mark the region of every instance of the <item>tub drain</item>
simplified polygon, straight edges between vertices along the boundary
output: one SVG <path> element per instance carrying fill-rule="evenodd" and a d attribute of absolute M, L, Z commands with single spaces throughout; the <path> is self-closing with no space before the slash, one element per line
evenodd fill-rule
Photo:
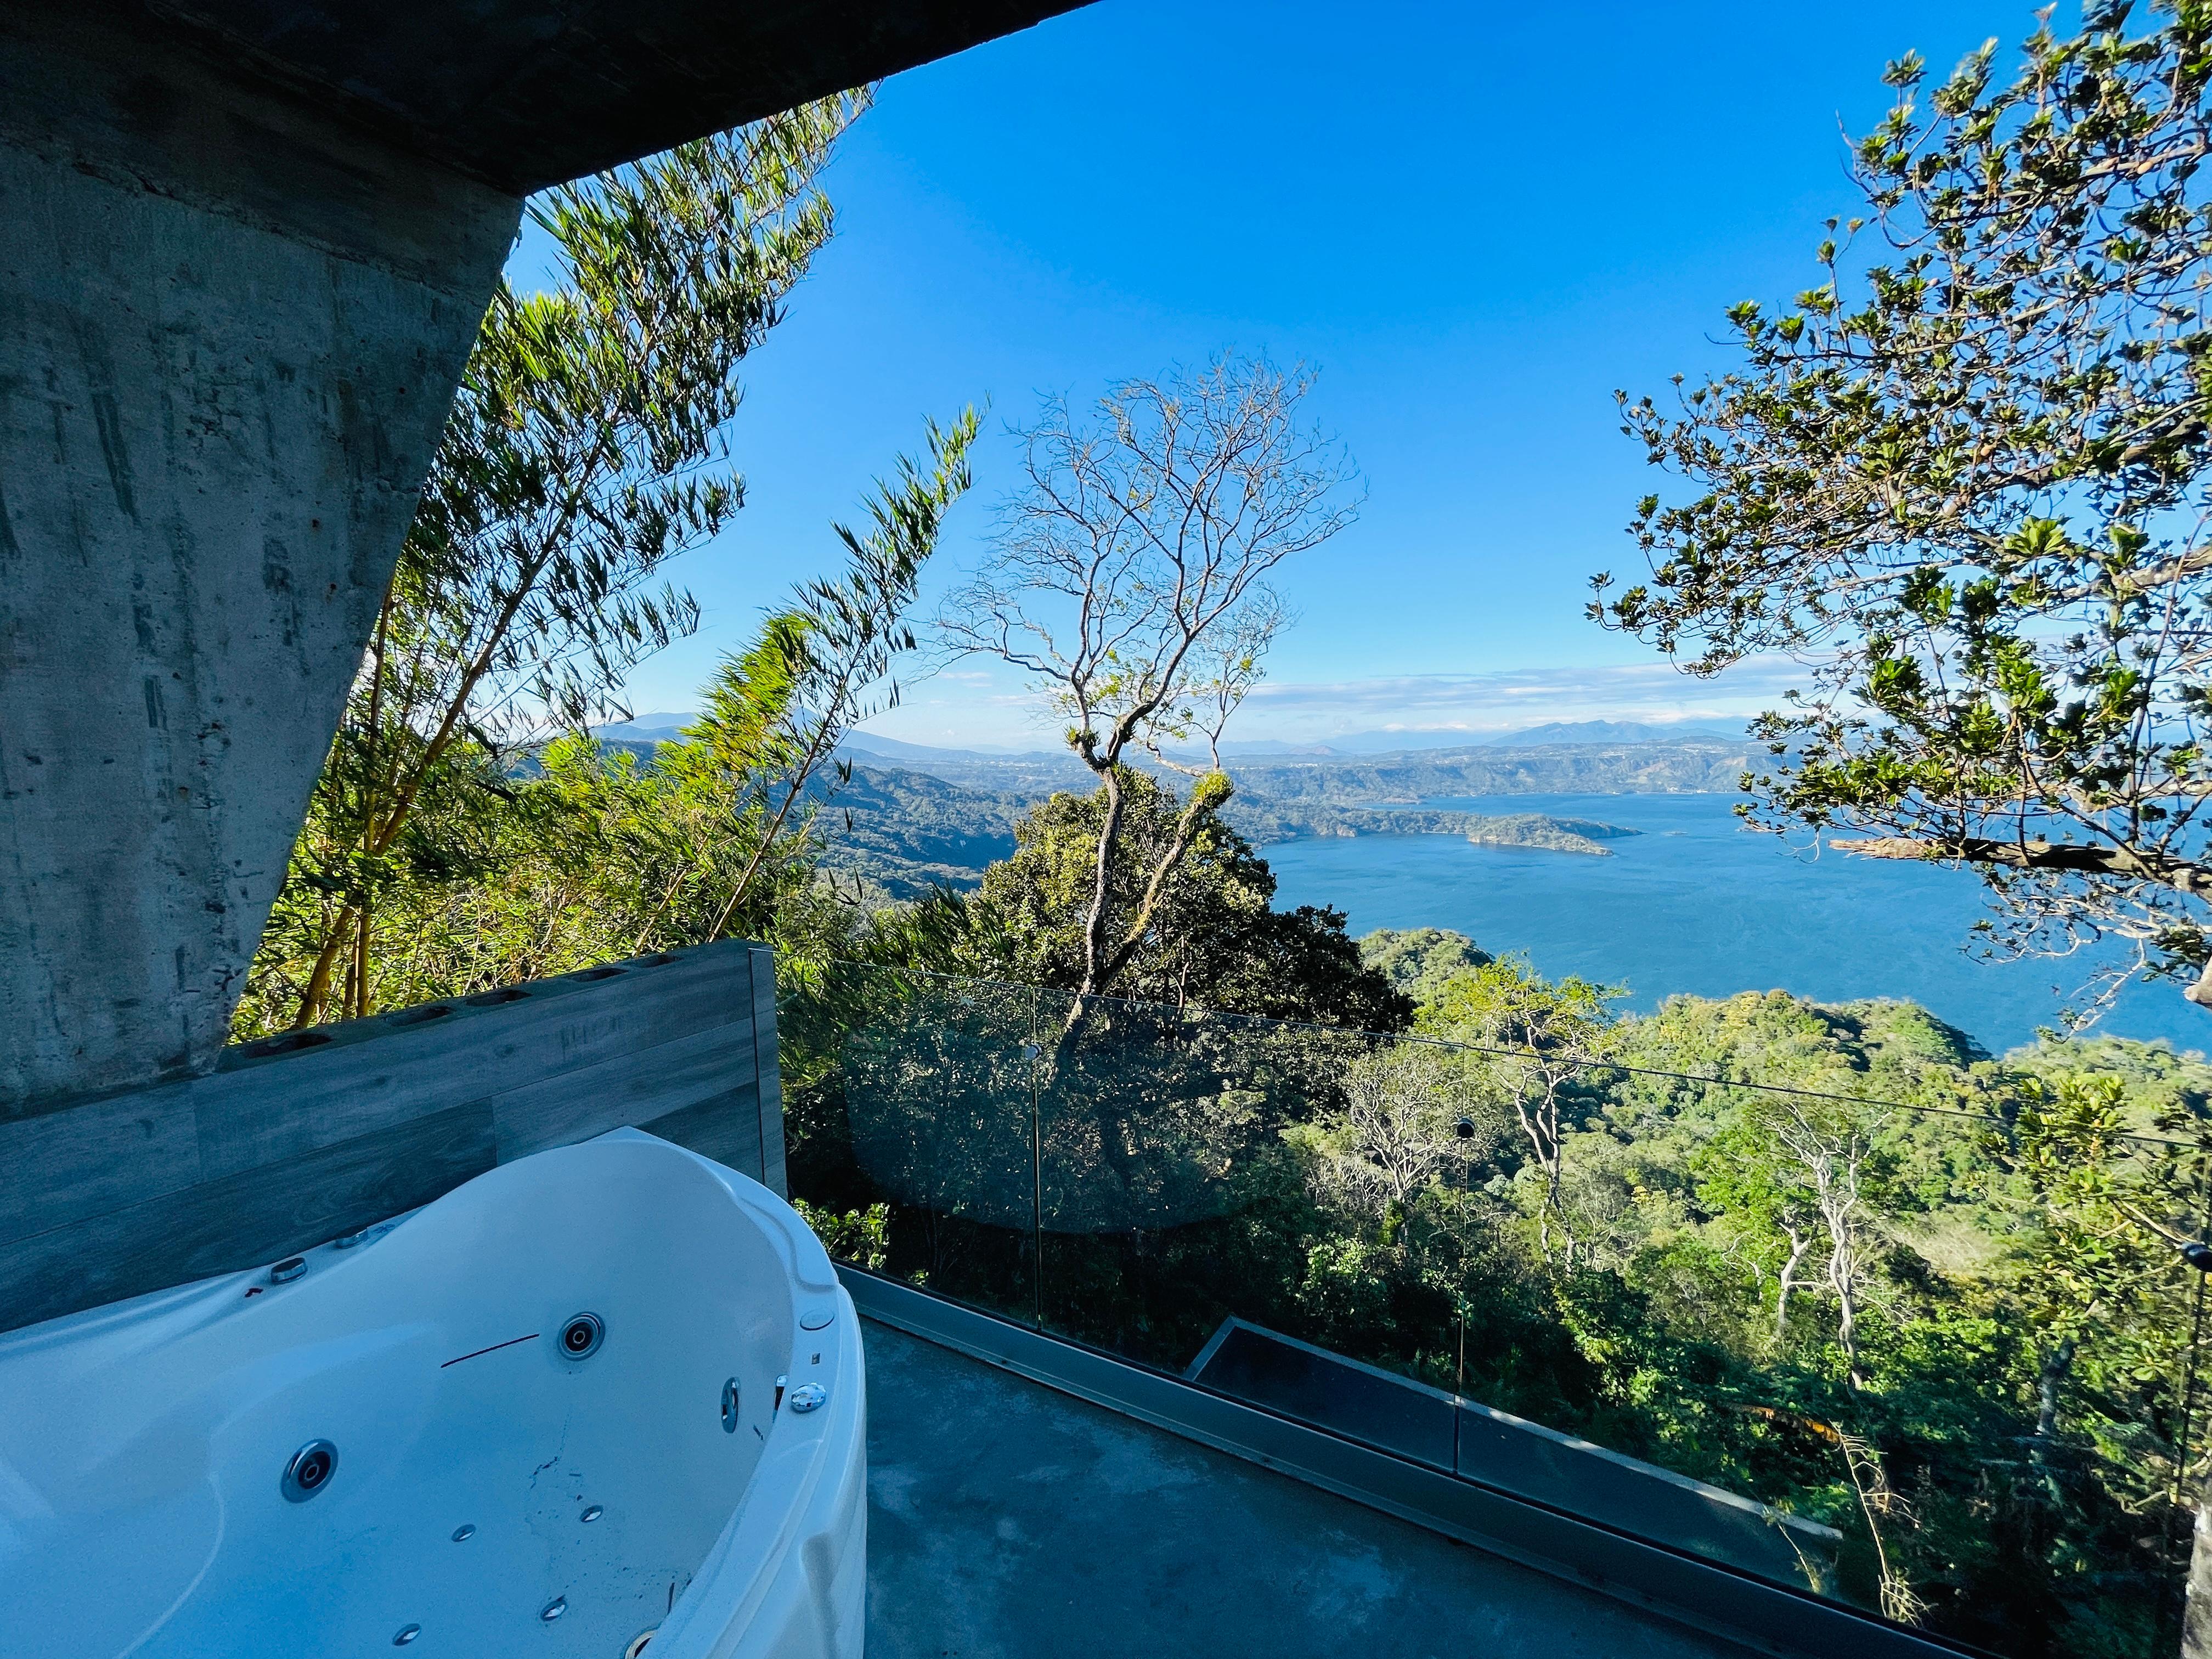
<path fill-rule="evenodd" d="M 658 1626 L 647 1628 L 635 1637 L 623 1650 L 623 1659 L 638 1659 L 657 1632 Z"/>

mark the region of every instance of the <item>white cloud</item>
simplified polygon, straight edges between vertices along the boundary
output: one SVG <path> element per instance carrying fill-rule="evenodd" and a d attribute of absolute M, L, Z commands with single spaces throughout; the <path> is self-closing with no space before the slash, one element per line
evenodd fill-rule
<path fill-rule="evenodd" d="M 1477 736 L 1562 720 L 1618 720 L 1660 724 L 1682 720 L 1741 717 L 1778 706 L 1785 690 L 1807 684 L 1808 665 L 1785 656 L 1750 659 L 1711 679 L 1693 678 L 1662 661 L 1597 666 L 1528 668 L 1479 673 L 1396 676 L 1297 684 L 1262 684 L 1242 709 L 1230 735 L 1241 740 L 1316 741 L 1368 731 L 1463 732 Z M 869 724 L 878 734 L 945 746 L 1057 747 L 1058 725 L 1035 689 L 1017 675 L 994 669 L 945 672 L 909 687 L 905 707 Z"/>
<path fill-rule="evenodd" d="M 1372 730 L 1497 732 L 1556 720 L 1631 720 L 1652 723 L 1750 714 L 1778 704 L 1784 691 L 1807 681 L 1807 665 L 1778 655 L 1748 660 L 1711 679 L 1694 678 L 1664 662 L 1568 668 L 1535 668 L 1468 674 L 1408 676 L 1300 684 L 1264 684 L 1253 694 L 1242 714 L 1240 735 L 1249 738 L 1312 739 Z"/>

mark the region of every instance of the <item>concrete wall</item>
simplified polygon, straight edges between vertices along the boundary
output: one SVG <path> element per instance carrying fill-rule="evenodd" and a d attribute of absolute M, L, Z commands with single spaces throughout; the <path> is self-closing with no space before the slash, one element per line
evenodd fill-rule
<path fill-rule="evenodd" d="M 781 1104 L 777 1082 L 773 961 L 767 948 L 729 941 L 228 1048 L 212 1074 L 70 1103 L 0 1122 L 0 1330 L 278 1258 L 421 1205 L 499 1163 L 629 1124 L 673 1140 L 784 1190 Z"/>
<path fill-rule="evenodd" d="M 308 0 L 0 0 L 0 1119 L 82 1093 L 205 1073 L 213 1066 L 493 284 L 519 222 L 521 193 L 863 82 L 1038 21 L 1072 0 L 586 0 L 318 5 Z"/>
<path fill-rule="evenodd" d="M 406 527 L 482 311 L 520 216 L 516 198 L 355 135 L 312 108 L 237 82 L 223 64 L 101 33 L 78 8 L 0 9 L 0 1117 L 70 1095 L 212 1067 Z"/>

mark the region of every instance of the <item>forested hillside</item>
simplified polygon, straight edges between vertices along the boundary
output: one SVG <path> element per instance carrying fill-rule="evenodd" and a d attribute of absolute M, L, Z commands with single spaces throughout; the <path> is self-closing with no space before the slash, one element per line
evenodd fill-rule
<path fill-rule="evenodd" d="M 1420 749 L 1363 756 L 1227 754 L 1222 764 L 1240 794 L 1273 801 L 1350 806 L 1402 805 L 1443 796 L 1530 793 L 1731 793 L 1746 769 L 1765 757 L 1765 750 L 1744 739 L 1693 733 L 1641 740 L 1562 742 L 1529 745 L 1508 741 L 1457 749 Z M 1048 751 L 1000 756 L 902 744 L 891 757 L 856 744 L 848 753 L 858 764 L 925 773 L 967 787 L 992 792 L 1048 793 L 1054 789 L 1096 787 L 1071 754 Z M 1130 763 L 1161 769 L 1141 756 Z"/>
<path fill-rule="evenodd" d="M 1377 929 L 1359 939 L 1362 961 L 1385 975 L 1395 988 L 1420 1004 L 1433 999 L 1455 975 L 1487 964 L 1494 959 L 1462 933 L 1434 927 L 1403 930 Z"/>
<path fill-rule="evenodd" d="M 1378 835 L 1438 835 L 1459 836 L 1483 845 L 1522 847 L 1598 856 L 1607 856 L 1606 842 L 1638 835 L 1639 831 L 1595 820 L 1530 813 L 1488 815 L 1437 809 L 1344 806 L 1327 802 L 1285 800 L 1240 793 L 1224 807 L 1223 818 L 1256 845 L 1314 836 L 1333 838 Z"/>
<path fill-rule="evenodd" d="M 892 900 L 916 899 L 938 884 L 970 890 L 980 881 L 987 866 L 1010 855 L 1015 848 L 1014 823 L 1037 798 L 1018 793 L 988 791 L 957 785 L 926 773 L 855 764 L 848 780 L 828 780 L 817 786 L 826 809 L 817 821 L 826 868 L 864 879 Z"/>
<path fill-rule="evenodd" d="M 816 823 L 826 868 L 860 878 L 885 898 L 911 900 L 939 884 L 964 890 L 979 884 L 988 865 L 1012 853 L 1016 820 L 1054 792 L 1016 787 L 992 790 L 953 782 L 929 772 L 854 762 L 848 776 L 824 775 L 813 785 L 810 796 L 823 810 Z M 1338 837 L 1379 835 L 1441 835 L 1484 843 L 1605 857 L 1607 842 L 1640 832 L 1594 820 L 1529 814 L 1482 815 L 1448 810 L 1346 806 L 1319 799 L 1283 801 L 1239 793 L 1223 806 L 1222 820 L 1256 846 L 1308 836 Z"/>
<path fill-rule="evenodd" d="M 1662 742 L 1563 744 L 1525 748 L 1500 746 L 1314 760 L 1231 761 L 1227 769 L 1242 790 L 1277 801 L 1318 800 L 1338 805 L 1408 804 L 1444 797 L 1527 793 L 1724 793 L 1735 791 L 1741 776 L 1764 752 L 1748 741 L 1686 737 Z"/>

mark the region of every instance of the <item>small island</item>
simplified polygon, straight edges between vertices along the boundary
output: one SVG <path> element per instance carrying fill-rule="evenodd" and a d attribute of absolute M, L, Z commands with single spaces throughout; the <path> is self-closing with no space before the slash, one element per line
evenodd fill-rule
<path fill-rule="evenodd" d="M 1613 854 L 1601 842 L 1642 833 L 1632 830 L 1595 821 L 1554 817 L 1538 814 L 1519 814 L 1478 819 L 1467 832 L 1467 839 L 1476 845 L 1525 848 L 1603 857 Z"/>
<path fill-rule="evenodd" d="M 1530 813 L 1493 816 L 1449 810 L 1387 806 L 1346 806 L 1326 803 L 1234 797 L 1224 811 L 1224 819 L 1257 846 L 1299 839 L 1386 835 L 1455 835 L 1480 846 L 1532 848 L 1595 856 L 1611 855 L 1603 842 L 1642 833 L 1632 829 L 1598 821 Z"/>

